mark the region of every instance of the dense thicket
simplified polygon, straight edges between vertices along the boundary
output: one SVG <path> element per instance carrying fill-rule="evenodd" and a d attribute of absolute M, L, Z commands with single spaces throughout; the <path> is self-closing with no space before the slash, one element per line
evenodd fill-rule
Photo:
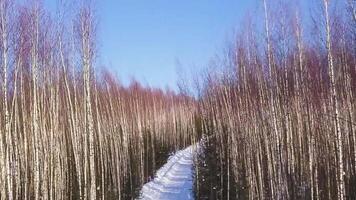
<path fill-rule="evenodd" d="M 0 199 L 130 199 L 137 195 L 137 188 L 149 179 L 157 168 L 168 157 L 168 152 L 191 143 L 195 136 L 194 121 L 195 101 L 190 97 L 143 87 L 134 81 L 129 87 L 123 87 L 114 76 L 107 72 L 94 71 L 97 56 L 96 39 L 96 18 L 90 1 L 84 1 L 82 6 L 61 4 L 60 9 L 54 14 L 47 11 L 40 1 L 35 0 L 22 3 L 9 0 L 0 0 L 0 53 L 1 57 L 0 122 Z"/>
<path fill-rule="evenodd" d="M 252 16 L 244 23 L 232 47 L 227 50 L 225 57 L 214 62 L 216 70 L 206 71 L 201 82 L 197 81 L 198 101 L 186 95 L 143 87 L 135 81 L 128 87 L 123 87 L 110 72 L 95 72 L 97 54 L 96 19 L 92 4 L 86 0 L 81 6 L 65 5 L 54 14 L 47 11 L 38 0 L 21 3 L 10 0 L 0 0 L 0 170 L 0 199 L 130 199 L 137 195 L 137 189 L 152 176 L 155 169 L 165 161 L 168 152 L 194 142 L 201 132 L 207 134 L 206 154 L 197 162 L 195 191 L 198 198 L 231 199 L 356 199 L 356 173 L 356 14 L 354 1 L 336 1 L 322 0 L 310 19 L 303 20 L 297 6 L 278 6 L 271 10 L 271 1 L 261 1 L 263 18 L 255 23 Z"/>
<path fill-rule="evenodd" d="M 227 49 L 226 57 L 215 61 L 215 70 L 208 71 L 199 86 L 200 96 L 200 112 L 202 117 L 204 132 L 216 140 L 216 153 L 222 174 L 228 174 L 217 182 L 224 191 L 216 191 L 217 199 L 356 199 L 356 48 L 356 22 L 354 1 L 334 1 L 322 0 L 313 10 L 312 19 L 305 18 L 303 23 L 298 7 L 289 1 L 261 1 L 263 17 L 257 19 L 257 24 L 251 16 L 243 23 L 232 48 Z M 230 196 L 233 183 L 238 186 L 236 195 Z M 204 191 L 205 183 L 198 183 L 196 189 Z M 210 175 L 215 176 L 217 172 Z"/>
<path fill-rule="evenodd" d="M 233 181 L 229 182 L 228 181 L 227 165 L 220 164 L 222 160 L 227 160 L 227 157 L 223 158 L 219 153 L 216 148 L 217 148 L 218 142 L 214 136 L 208 139 L 204 139 L 200 141 L 200 151 L 197 151 L 194 168 L 195 168 L 194 179 L 194 190 L 195 199 L 200 199 L 204 200 L 209 199 L 222 199 L 227 196 L 227 190 L 228 183 L 230 188 L 229 193 L 230 197 L 234 197 L 238 195 L 240 199 L 246 199 L 246 196 L 240 195 L 238 194 L 244 185 L 238 186 L 236 182 Z"/>

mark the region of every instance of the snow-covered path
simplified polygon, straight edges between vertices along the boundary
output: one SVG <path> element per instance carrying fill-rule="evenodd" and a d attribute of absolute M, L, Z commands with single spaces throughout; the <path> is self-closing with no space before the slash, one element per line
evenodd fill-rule
<path fill-rule="evenodd" d="M 140 199 L 147 200 L 189 200 L 194 199 L 192 190 L 193 186 L 193 161 L 196 150 L 197 145 L 193 145 L 183 150 L 178 151 L 177 153 L 170 157 L 167 163 L 157 171 L 156 177 L 151 181 L 145 184 L 142 189 Z"/>

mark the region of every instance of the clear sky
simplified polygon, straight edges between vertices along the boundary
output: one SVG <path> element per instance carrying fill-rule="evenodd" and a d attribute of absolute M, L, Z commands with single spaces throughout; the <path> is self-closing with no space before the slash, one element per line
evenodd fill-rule
<path fill-rule="evenodd" d="M 122 81 L 126 84 L 134 77 L 144 84 L 148 84 L 152 86 L 164 88 L 168 86 L 176 89 L 177 71 L 178 61 L 185 70 L 187 74 L 198 71 L 208 63 L 212 56 L 221 50 L 229 36 L 245 14 L 247 10 L 252 9 L 256 6 L 256 0 L 100 0 L 98 3 L 98 13 L 100 21 L 100 59 L 102 63 L 117 74 Z"/>
<path fill-rule="evenodd" d="M 155 87 L 177 89 L 176 83 L 178 74 L 177 69 L 183 69 L 187 75 L 196 73 L 205 68 L 213 56 L 221 52 L 231 38 L 234 31 L 249 11 L 253 15 L 261 11 L 261 0 L 97 0 L 97 14 L 99 18 L 99 63 L 118 75 L 121 81 L 126 85 L 134 78 L 145 84 Z M 55 7 L 55 0 L 45 0 L 46 4 L 51 8 Z M 300 0 L 300 2 L 307 2 L 310 0 Z"/>

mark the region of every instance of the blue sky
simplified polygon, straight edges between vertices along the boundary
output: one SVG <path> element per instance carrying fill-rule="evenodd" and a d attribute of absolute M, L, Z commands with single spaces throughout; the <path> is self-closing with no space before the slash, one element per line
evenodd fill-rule
<path fill-rule="evenodd" d="M 211 59 L 223 49 L 231 39 L 234 31 L 249 11 L 252 16 L 262 11 L 261 6 L 261 0 L 97 0 L 97 14 L 99 18 L 99 65 L 104 66 L 116 74 L 126 86 L 134 78 L 146 85 L 163 88 L 169 87 L 175 89 L 178 76 L 177 69 L 183 69 L 186 75 L 195 74 L 205 68 Z M 56 0 L 45 0 L 47 6 L 54 9 Z M 299 0 L 303 3 L 309 0 Z"/>
<path fill-rule="evenodd" d="M 144 84 L 148 84 L 152 86 L 164 88 L 168 86 L 176 89 L 177 71 L 177 65 L 178 61 L 187 74 L 198 71 L 207 64 L 214 55 L 221 50 L 227 39 L 246 12 L 246 11 L 255 7 L 255 0 L 181 0 L 177 1 L 171 0 L 102 0 L 97 2 L 99 7 L 98 12 L 100 20 L 100 62 L 116 73 L 122 81 L 126 84 L 134 77 Z"/>

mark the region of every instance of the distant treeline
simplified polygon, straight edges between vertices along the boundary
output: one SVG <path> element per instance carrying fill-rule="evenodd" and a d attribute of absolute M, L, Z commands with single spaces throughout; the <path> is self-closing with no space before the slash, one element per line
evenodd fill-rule
<path fill-rule="evenodd" d="M 163 91 L 140 86 L 136 81 L 128 87 L 123 87 L 113 75 L 105 71 L 95 71 L 97 52 L 97 22 L 93 4 L 89 1 L 82 1 L 80 5 L 75 5 L 75 1 L 61 1 L 56 10 L 49 12 L 39 0 L 20 1 L 0 0 L 0 57 L 1 65 L 0 76 L 0 199 L 133 199 L 137 194 L 140 186 L 152 176 L 155 170 L 166 161 L 169 152 L 190 144 L 196 137 L 195 122 L 196 118 L 195 113 L 196 106 L 193 98 L 168 91 Z"/>
<path fill-rule="evenodd" d="M 356 199 L 356 18 L 355 1 L 344 1 L 321 0 L 313 2 L 317 4 L 312 10 L 311 14 L 301 14 L 299 7 L 294 1 L 261 1 L 257 15 L 261 18 L 249 16 L 242 24 L 235 40 L 228 48 L 224 57 L 215 60 L 197 85 L 199 98 L 199 110 L 202 117 L 203 130 L 210 138 L 206 152 L 206 165 L 200 164 L 201 176 L 205 175 L 205 182 L 196 182 L 195 189 L 198 199 L 205 199 L 210 196 L 219 199 Z M 215 157 L 218 166 L 212 164 Z M 203 166 L 209 167 L 213 170 L 206 170 Z M 304 19 L 300 16 L 313 16 Z"/>

